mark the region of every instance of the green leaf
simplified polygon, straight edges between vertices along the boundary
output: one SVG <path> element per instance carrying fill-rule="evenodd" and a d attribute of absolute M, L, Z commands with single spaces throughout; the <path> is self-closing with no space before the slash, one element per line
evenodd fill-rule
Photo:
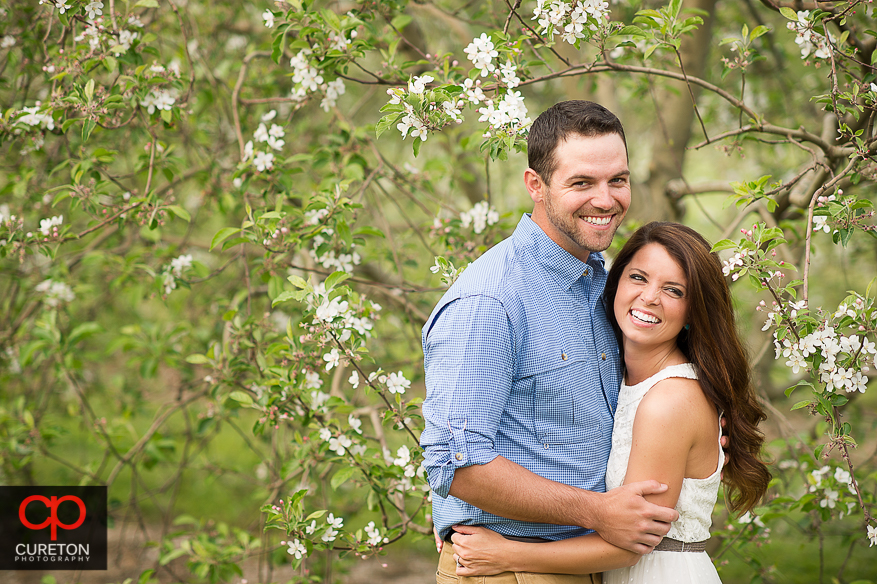
<path fill-rule="evenodd" d="M 193 364 L 206 364 L 210 363 L 210 359 L 208 359 L 205 355 L 199 354 L 192 354 L 186 357 L 186 362 Z"/>
<path fill-rule="evenodd" d="M 158 8 L 159 6 L 157 0 L 140 0 L 133 6 L 135 7 Z"/>
<path fill-rule="evenodd" d="M 307 281 L 300 277 L 295 275 L 290 275 L 287 279 L 291 284 L 300 289 L 305 289 L 308 285 Z"/>
<path fill-rule="evenodd" d="M 272 307 L 273 307 L 280 303 L 285 302 L 289 300 L 297 300 L 299 292 L 291 291 L 282 291 L 277 297 L 273 299 L 272 303 Z"/>
<path fill-rule="evenodd" d="M 391 24 L 393 27 L 401 31 L 405 27 L 412 21 L 412 17 L 408 15 L 404 14 L 399 14 L 392 19 Z"/>
<path fill-rule="evenodd" d="M 326 278 L 325 283 L 325 288 L 327 292 L 328 292 L 335 288 L 336 285 L 352 276 L 344 271 L 336 271 Z"/>
<path fill-rule="evenodd" d="M 797 13 L 789 7 L 781 7 L 780 12 L 783 16 L 789 20 L 793 21 L 797 21 L 798 19 Z"/>
<path fill-rule="evenodd" d="M 381 238 L 386 238 L 385 234 L 381 231 L 371 226 L 364 226 L 357 229 L 353 234 L 354 236 L 363 235 L 369 235 Z"/>
<path fill-rule="evenodd" d="M 239 391 L 234 391 L 229 394 L 229 398 L 233 400 L 246 406 L 250 406 L 254 404 L 252 397 L 247 393 L 243 391 L 237 390 Z"/>
<path fill-rule="evenodd" d="M 96 322 L 86 322 L 76 327 L 70 334 L 68 338 L 68 345 L 73 346 L 78 342 L 104 329 Z"/>
<path fill-rule="evenodd" d="M 737 243 L 732 240 L 728 239 L 724 239 L 714 244 L 711 250 L 712 252 L 716 252 L 728 249 L 732 249 L 737 247 Z"/>
<path fill-rule="evenodd" d="M 90 104 L 93 101 L 95 83 L 94 79 L 89 79 L 85 87 L 85 92 L 86 102 Z"/>
<path fill-rule="evenodd" d="M 165 208 L 176 216 L 188 222 L 191 222 L 191 217 L 187 210 L 182 207 L 178 205 L 172 205 Z"/>
<path fill-rule="evenodd" d="M 161 110 L 161 117 L 164 122 L 168 124 L 172 123 L 172 111 L 168 110 Z"/>
<path fill-rule="evenodd" d="M 233 235 L 242 231 L 240 228 L 227 227 L 220 230 L 214 237 L 212 241 L 210 246 L 210 250 L 211 250 L 224 240 Z"/>
<path fill-rule="evenodd" d="M 84 122 L 82 130 L 82 140 L 87 141 L 90 135 L 94 129 L 96 125 L 96 121 L 87 118 Z"/>
<path fill-rule="evenodd" d="M 806 407 L 811 404 L 810 400 L 804 400 L 802 401 L 798 402 L 791 408 L 791 412 Z"/>
<path fill-rule="evenodd" d="M 330 484 L 333 490 L 337 490 L 337 488 L 343 484 L 353 476 L 358 470 L 356 466 L 345 466 L 338 471 L 330 480 Z"/>

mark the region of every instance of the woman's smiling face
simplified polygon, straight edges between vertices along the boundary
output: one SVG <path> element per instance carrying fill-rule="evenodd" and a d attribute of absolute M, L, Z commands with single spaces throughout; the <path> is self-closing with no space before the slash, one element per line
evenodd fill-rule
<path fill-rule="evenodd" d="M 666 344 L 675 344 L 676 338 L 688 320 L 688 298 L 687 279 L 682 268 L 659 243 L 650 243 L 635 253 L 620 278 L 614 304 L 615 317 L 624 337 L 625 345 L 632 343 L 646 347 L 656 347 Z"/>

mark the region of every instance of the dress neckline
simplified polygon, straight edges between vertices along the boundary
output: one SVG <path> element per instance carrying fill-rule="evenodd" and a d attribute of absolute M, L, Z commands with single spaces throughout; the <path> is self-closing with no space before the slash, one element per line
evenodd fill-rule
<path fill-rule="evenodd" d="M 693 374 L 695 373 L 693 365 L 689 362 L 683 363 L 674 365 L 670 365 L 660 370 L 651 376 L 640 382 L 633 385 L 629 385 L 624 381 L 622 381 L 622 386 L 629 388 L 637 388 L 649 382 L 660 376 L 665 376 L 665 378 L 674 377 L 674 375 L 666 375 L 667 372 L 675 373 L 678 368 L 687 373 Z M 688 376 L 680 376 L 684 378 Z"/>

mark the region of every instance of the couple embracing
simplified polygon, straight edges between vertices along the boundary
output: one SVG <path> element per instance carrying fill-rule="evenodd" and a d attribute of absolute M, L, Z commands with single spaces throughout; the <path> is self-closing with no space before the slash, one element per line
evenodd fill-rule
<path fill-rule="evenodd" d="M 732 510 L 750 510 L 764 495 L 771 475 L 759 458 L 763 437 L 756 427 L 765 416 L 754 395 L 745 354 L 736 331 L 730 293 L 711 245 L 693 230 L 675 223 L 650 223 L 636 232 L 607 269 L 603 256 L 630 204 L 631 194 L 626 141 L 619 118 L 601 106 L 584 100 L 558 103 L 537 117 L 530 130 L 524 183 L 535 205 L 532 214 L 523 216 L 513 234 L 469 266 L 438 303 L 423 330 L 427 396 L 423 409 L 427 425 L 421 439 L 433 500 L 433 513 L 440 555 L 437 583 L 708 583 L 720 580 L 704 549 L 719 485 L 725 482 Z M 727 462 L 720 440 L 722 418 L 728 431 Z"/>

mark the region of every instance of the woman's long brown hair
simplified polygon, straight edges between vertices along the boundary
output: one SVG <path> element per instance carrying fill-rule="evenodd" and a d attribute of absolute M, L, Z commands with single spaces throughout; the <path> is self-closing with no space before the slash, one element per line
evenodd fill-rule
<path fill-rule="evenodd" d="M 613 261 L 605 289 L 606 311 L 620 339 L 620 330 L 612 309 L 622 273 L 636 252 L 650 243 L 660 244 L 682 267 L 687 279 L 689 329 L 684 329 L 677 338 L 677 344 L 696 370 L 699 382 L 705 394 L 726 417 L 728 436 L 728 462 L 724 469 L 723 481 L 726 485 L 729 507 L 735 511 L 748 511 L 759 502 L 767 490 L 771 474 L 760 457 L 764 438 L 757 425 L 767 417 L 755 395 L 746 354 L 736 329 L 730 291 L 722 273 L 721 262 L 707 241 L 695 231 L 681 224 L 666 222 L 652 222 L 638 229 Z"/>

